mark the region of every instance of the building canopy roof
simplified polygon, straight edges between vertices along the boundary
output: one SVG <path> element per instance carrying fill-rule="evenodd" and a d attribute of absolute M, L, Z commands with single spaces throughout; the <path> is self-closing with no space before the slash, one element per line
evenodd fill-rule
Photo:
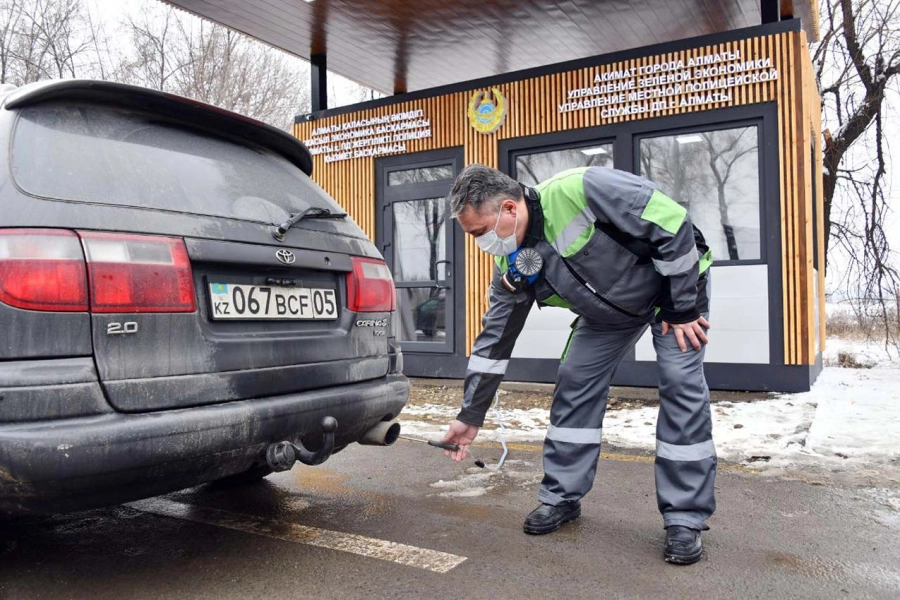
<path fill-rule="evenodd" d="M 303 58 L 325 55 L 328 70 L 387 94 L 416 91 L 643 46 L 753 26 L 781 18 L 799 17 L 811 40 L 816 38 L 817 20 L 815 0 L 306 0 L 163 0 L 169 4 L 244 33 Z"/>

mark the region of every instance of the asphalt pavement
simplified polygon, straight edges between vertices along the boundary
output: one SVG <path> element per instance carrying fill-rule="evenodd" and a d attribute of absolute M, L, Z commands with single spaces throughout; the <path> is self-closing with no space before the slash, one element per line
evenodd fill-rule
<path fill-rule="evenodd" d="M 534 507 L 541 472 L 538 446 L 516 446 L 499 474 L 452 462 L 427 445 L 401 440 L 391 448 L 351 446 L 318 468 L 300 466 L 246 487 L 207 485 L 134 504 L 73 514 L 0 520 L 0 599 L 62 598 L 369 599 L 427 599 L 666 598 L 671 599 L 900 598 L 900 513 L 895 502 L 898 490 L 829 485 L 770 478 L 724 464 L 717 481 L 719 508 L 703 538 L 707 554 L 699 564 L 680 568 L 662 561 L 663 528 L 655 504 L 652 457 L 614 452 L 603 459 L 593 491 L 584 500 L 582 518 L 547 536 L 526 536 L 521 530 L 524 515 Z M 477 449 L 486 462 L 497 460 L 497 448 Z"/>

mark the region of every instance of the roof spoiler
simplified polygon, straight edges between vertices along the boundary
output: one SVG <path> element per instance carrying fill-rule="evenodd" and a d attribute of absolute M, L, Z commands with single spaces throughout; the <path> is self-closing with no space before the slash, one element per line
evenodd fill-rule
<path fill-rule="evenodd" d="M 286 132 L 251 118 L 204 103 L 179 96 L 132 85 L 95 80 L 74 79 L 46 81 L 27 85 L 9 92 L 3 101 L 3 107 L 12 110 L 45 102 L 58 100 L 95 102 L 165 114 L 188 126 L 199 126 L 239 142 L 251 142 L 280 154 L 308 175 L 312 174 L 312 157 L 302 142 Z"/>

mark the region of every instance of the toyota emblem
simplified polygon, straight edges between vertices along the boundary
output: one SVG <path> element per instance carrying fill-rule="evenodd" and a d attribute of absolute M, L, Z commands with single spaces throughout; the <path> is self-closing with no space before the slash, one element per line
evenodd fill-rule
<path fill-rule="evenodd" d="M 284 264 L 289 265 L 294 263 L 296 259 L 295 255 L 289 250 L 281 249 L 276 252 L 276 256 L 278 260 Z"/>

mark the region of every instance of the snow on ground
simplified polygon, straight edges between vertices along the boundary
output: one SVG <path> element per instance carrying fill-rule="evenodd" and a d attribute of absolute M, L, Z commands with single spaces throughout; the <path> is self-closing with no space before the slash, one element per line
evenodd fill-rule
<path fill-rule="evenodd" d="M 854 369 L 826 365 L 810 392 L 805 393 L 773 395 L 768 399 L 751 402 L 717 402 L 712 405 L 715 444 L 720 458 L 768 469 L 813 465 L 835 470 L 851 470 L 879 464 L 897 464 L 900 460 L 900 362 L 875 345 L 830 339 L 824 361 L 834 366 L 840 353 L 849 353 L 859 363 L 874 366 Z M 608 411 L 603 426 L 603 441 L 619 447 L 647 450 L 655 449 L 656 406 Z M 424 404 L 408 406 L 403 413 L 403 434 L 426 439 L 439 439 L 458 410 L 454 407 Z M 507 442 L 541 442 L 549 421 L 549 411 L 543 408 L 501 410 Z M 497 440 L 493 410 L 478 442 Z"/>
<path fill-rule="evenodd" d="M 447 481 L 442 479 L 429 485 L 436 490 L 438 495 L 445 497 L 477 497 L 485 494 L 493 489 L 502 482 L 517 484 L 522 487 L 528 487 L 536 485 L 543 476 L 535 473 L 534 463 L 523 460 L 510 459 L 505 462 L 502 472 L 474 467 L 467 468 L 465 473 L 453 480 Z"/>
<path fill-rule="evenodd" d="M 810 392 L 780 395 L 774 399 L 743 403 L 717 403 L 712 406 L 715 441 L 718 455 L 725 460 L 753 464 L 766 463 L 769 467 L 786 466 L 801 463 L 816 463 L 826 466 L 849 468 L 861 463 L 886 463 L 900 459 L 900 368 L 890 366 L 868 369 L 845 369 L 826 366 Z M 609 413 L 604 425 L 604 438 L 615 445 L 652 450 L 655 443 L 655 407 Z"/>
<path fill-rule="evenodd" d="M 823 365 L 828 366 L 842 366 L 848 360 L 863 368 L 870 368 L 878 366 L 897 368 L 900 363 L 897 362 L 898 354 L 896 350 L 888 351 L 883 344 L 856 340 L 847 340 L 836 338 L 829 338 L 826 344 L 826 348 L 823 354 Z M 845 357 L 843 362 L 841 356 Z"/>

